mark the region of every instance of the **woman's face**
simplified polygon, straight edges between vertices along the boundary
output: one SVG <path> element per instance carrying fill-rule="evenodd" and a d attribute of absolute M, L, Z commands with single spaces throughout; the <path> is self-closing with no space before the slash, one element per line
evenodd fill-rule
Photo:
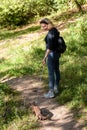
<path fill-rule="evenodd" d="M 48 30 L 48 24 L 43 23 L 39 24 L 41 25 L 41 29 L 44 30 Z"/>

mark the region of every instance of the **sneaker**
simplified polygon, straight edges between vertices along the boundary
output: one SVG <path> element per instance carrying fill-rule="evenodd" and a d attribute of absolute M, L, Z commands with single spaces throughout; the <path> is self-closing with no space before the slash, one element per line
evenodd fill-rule
<path fill-rule="evenodd" d="M 57 94 L 58 93 L 58 89 L 57 86 L 54 86 L 54 93 Z"/>
<path fill-rule="evenodd" d="M 53 98 L 54 96 L 54 91 L 53 90 L 49 90 L 49 92 L 45 94 L 44 95 L 45 98 Z"/>

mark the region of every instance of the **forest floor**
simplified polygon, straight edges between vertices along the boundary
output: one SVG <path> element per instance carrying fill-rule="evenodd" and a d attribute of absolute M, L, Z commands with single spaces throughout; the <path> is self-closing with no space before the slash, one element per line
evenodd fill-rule
<path fill-rule="evenodd" d="M 85 124 L 83 120 L 76 120 L 75 117 L 75 113 L 68 108 L 67 106 L 58 104 L 58 103 L 55 98 L 51 99 L 46 99 L 43 97 L 44 91 L 45 93 L 45 88 L 44 81 L 42 80 L 40 80 L 39 75 L 35 76 L 25 76 L 17 78 L 11 79 L 7 79 L 7 82 L 10 86 L 12 88 L 20 92 L 21 92 L 21 97 L 23 100 L 25 104 L 27 104 L 33 101 L 38 101 L 38 104 L 40 108 L 44 108 L 48 110 L 51 115 L 51 116 L 50 120 L 39 121 L 40 126 L 39 129 L 40 130 L 86 130 L 85 127 L 87 124 Z M 10 45 L 14 46 L 18 46 L 17 47 L 21 45 L 25 44 L 25 42 L 29 42 L 34 40 L 38 40 L 38 38 L 42 35 L 42 31 L 39 31 L 34 33 L 28 34 L 20 35 L 11 39 L 9 38 L 8 38 L 4 40 L 2 39 L 0 42 L 0 46 L 5 45 L 7 43 L 9 43 L 9 47 Z M 6 57 L 7 59 L 7 50 L 9 50 L 5 47 L 1 47 L 0 50 L 0 58 Z M 61 31 L 64 31 L 64 25 L 66 24 L 59 24 L 61 25 L 57 26 Z M 75 20 L 70 19 L 72 20 L 67 21 L 70 23 L 71 22 L 75 22 L 76 18 Z M 4 82 L 5 82 L 5 79 L 0 79 Z M 15 30 L 18 31 L 15 33 L 18 33 L 19 30 Z M 23 30 L 20 30 L 20 32 L 23 32 Z M 25 28 L 24 29 L 25 31 Z M 44 32 L 43 33 L 44 35 Z"/>
<path fill-rule="evenodd" d="M 50 121 L 49 119 L 45 120 L 39 121 L 40 126 L 39 130 L 86 130 L 85 127 L 85 123 L 84 125 L 83 121 L 79 120 L 80 121 L 75 120 L 74 115 L 74 113 L 65 106 L 63 105 L 59 105 L 58 102 L 56 102 L 55 98 L 51 99 L 46 99 L 43 97 L 44 91 L 44 86 L 43 81 L 37 78 L 37 76 L 33 77 L 24 76 L 26 77 L 12 79 L 8 81 L 8 84 L 14 89 L 20 92 L 21 92 L 21 97 L 25 103 L 34 102 L 32 101 L 37 101 L 39 106 L 41 109 L 44 108 L 48 110 L 51 115 Z"/>

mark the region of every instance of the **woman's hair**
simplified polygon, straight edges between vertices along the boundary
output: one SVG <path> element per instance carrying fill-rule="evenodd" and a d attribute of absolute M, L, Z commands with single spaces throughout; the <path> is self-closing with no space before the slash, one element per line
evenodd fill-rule
<path fill-rule="evenodd" d="M 52 21 L 51 21 L 47 18 L 45 18 L 41 20 L 40 23 L 41 24 L 45 23 L 43 24 L 49 24 L 53 25 Z"/>

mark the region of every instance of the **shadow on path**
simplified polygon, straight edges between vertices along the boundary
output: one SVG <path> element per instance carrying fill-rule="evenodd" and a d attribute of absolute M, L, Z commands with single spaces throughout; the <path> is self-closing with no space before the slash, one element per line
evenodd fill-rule
<path fill-rule="evenodd" d="M 44 108 L 48 110 L 51 114 L 51 119 L 49 120 L 40 121 L 41 127 L 39 130 L 85 130 L 85 124 L 81 123 L 83 122 L 78 122 L 74 120 L 74 116 L 72 112 L 65 106 L 64 105 L 60 105 L 54 101 L 56 100 L 54 99 L 44 99 L 43 96 L 44 89 L 42 88 L 44 87 L 43 82 L 39 80 L 39 78 L 35 76 L 36 77 L 28 77 L 26 76 L 24 77 L 12 79 L 7 82 L 11 87 L 12 88 L 20 92 L 21 92 L 21 96 L 23 99 L 25 104 L 29 103 L 33 101 L 37 101 L 41 109 L 45 109 Z"/>

